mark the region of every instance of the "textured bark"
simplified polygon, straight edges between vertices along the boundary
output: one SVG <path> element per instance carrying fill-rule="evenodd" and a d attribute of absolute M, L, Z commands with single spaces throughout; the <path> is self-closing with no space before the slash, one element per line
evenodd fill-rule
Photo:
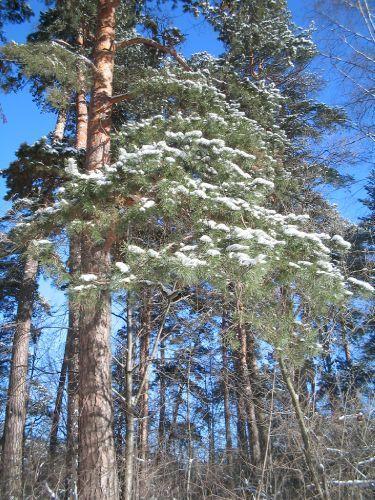
<path fill-rule="evenodd" d="M 1 471 L 1 480 L 3 492 L 3 498 L 12 498 L 17 499 L 22 498 L 22 472 L 23 438 L 26 416 L 27 392 L 27 379 L 30 331 L 38 268 L 38 263 L 32 256 L 27 255 L 24 267 L 23 279 L 19 293 L 16 325 L 13 343 L 7 402 L 5 419 Z"/>
<path fill-rule="evenodd" d="M 96 498 L 113 499 L 118 498 L 116 464 L 113 431 L 112 389 L 111 373 L 110 330 L 110 296 L 107 289 L 95 291 L 88 301 L 82 305 L 82 315 L 80 323 L 79 356 L 79 386 L 80 404 L 79 427 L 79 454 L 78 487 L 80 499 L 89 499 Z M 96 249 L 86 240 L 84 246 L 85 250 L 83 254 L 82 265 L 82 273 L 92 273 L 103 278 L 109 274 L 109 255 L 101 249 Z"/>
<path fill-rule="evenodd" d="M 83 71 L 81 67 L 78 67 L 77 78 L 80 88 L 79 92 L 77 92 L 76 101 L 76 112 L 77 116 L 76 131 L 76 149 L 86 149 L 87 144 L 88 128 L 88 110 L 86 98 L 86 86 Z M 81 49 L 84 45 L 84 40 L 83 36 L 80 32 L 77 38 L 77 44 Z"/>
<path fill-rule="evenodd" d="M 82 303 L 81 314 L 79 348 L 79 390 L 80 400 L 78 488 L 80 499 L 118 499 L 118 485 L 113 426 L 110 335 L 110 291 L 104 284 L 101 289 L 96 289 L 89 301 Z M 114 58 L 115 13 L 118 2 L 103 0 L 98 0 L 97 30 L 95 35 L 94 62 L 96 68 L 90 104 L 86 161 L 86 170 L 91 171 L 100 168 L 110 161 L 111 104 Z M 82 241 L 82 272 L 94 274 L 105 284 L 109 273 L 110 263 L 109 251 L 101 244 L 95 244 L 88 235 L 84 235 Z"/>
<path fill-rule="evenodd" d="M 98 10 L 97 29 L 95 39 L 94 58 L 95 72 L 89 112 L 87 154 L 86 159 L 86 169 L 90 171 L 100 168 L 104 165 L 109 163 L 110 157 L 110 134 L 112 126 L 111 112 L 112 102 L 111 104 L 115 47 L 115 18 L 116 8 L 119 2 L 112 0 L 98 0 Z"/>

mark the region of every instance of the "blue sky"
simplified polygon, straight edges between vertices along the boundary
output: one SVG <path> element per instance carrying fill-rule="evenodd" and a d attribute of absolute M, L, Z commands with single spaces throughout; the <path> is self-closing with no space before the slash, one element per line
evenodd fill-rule
<path fill-rule="evenodd" d="M 32 143 L 44 135 L 48 134 L 54 126 L 55 118 L 53 114 L 41 112 L 35 104 L 26 87 L 16 94 L 1 95 L 0 101 L 7 120 L 5 124 L 0 123 L 0 169 L 5 168 L 14 157 L 14 153 L 22 142 Z M 324 192 L 331 201 L 338 204 L 339 209 L 342 214 L 353 221 L 367 212 L 358 199 L 363 198 L 365 194 L 363 189 L 369 169 L 369 164 L 364 164 L 343 167 L 343 171 L 354 175 L 357 182 L 349 189 L 325 188 Z M 220 53 L 221 49 L 220 44 L 216 41 L 214 33 L 200 20 L 173 10 L 171 14 L 173 23 L 181 28 L 187 36 L 187 41 L 181 50 L 187 56 L 195 52 L 204 50 L 216 55 Z M 35 30 L 38 20 L 38 13 L 45 3 L 37 0 L 31 0 L 30 4 L 36 14 L 28 24 L 7 26 L 6 33 L 8 40 L 23 42 L 27 34 Z M 328 84 L 321 93 L 320 98 L 328 104 L 340 104 L 339 98 L 341 94 L 340 83 L 328 72 L 324 71 L 328 67 L 320 62 L 316 70 L 322 72 Z M 289 0 L 289 4 L 295 23 L 307 27 L 312 16 L 311 0 Z M 5 211 L 7 204 L 2 200 L 4 193 L 4 184 L 1 179 L 0 183 L 1 211 Z"/>

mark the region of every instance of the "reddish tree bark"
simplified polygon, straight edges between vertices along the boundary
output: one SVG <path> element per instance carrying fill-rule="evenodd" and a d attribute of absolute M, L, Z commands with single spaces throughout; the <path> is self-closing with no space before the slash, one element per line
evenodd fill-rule
<path fill-rule="evenodd" d="M 97 289 L 90 299 L 82 304 L 81 313 L 79 349 L 79 391 L 80 399 L 78 489 L 80 499 L 117 499 L 119 494 L 113 428 L 110 334 L 110 290 L 104 285 L 101 289 Z M 110 160 L 111 103 L 114 60 L 115 16 L 118 1 L 98 0 L 97 30 L 95 35 L 94 58 L 95 72 L 90 104 L 86 161 L 86 170 L 91 171 L 100 168 Z M 83 273 L 95 274 L 104 283 L 108 278 L 110 263 L 109 251 L 104 245 L 95 243 L 89 235 L 84 235 L 82 241 L 82 254 L 81 267 Z"/>

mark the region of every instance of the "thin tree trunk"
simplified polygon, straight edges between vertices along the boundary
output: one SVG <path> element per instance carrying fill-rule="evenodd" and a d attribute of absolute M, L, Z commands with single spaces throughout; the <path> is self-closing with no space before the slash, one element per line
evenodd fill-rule
<path fill-rule="evenodd" d="M 318 494 L 321 499 L 325 500 L 329 500 L 330 497 L 326 485 L 323 489 L 319 479 L 318 466 L 314 457 L 311 445 L 308 431 L 305 425 L 304 415 L 301 408 L 298 396 L 294 389 L 292 381 L 290 377 L 283 359 L 280 356 L 278 359 L 281 373 L 285 384 L 287 387 L 298 423 L 303 444 L 303 450 L 307 466 L 310 473 Z M 324 476 L 323 479 L 323 484 L 324 482 Z"/>
<path fill-rule="evenodd" d="M 151 324 L 151 307 L 149 294 L 145 294 L 144 301 L 142 319 L 142 334 L 140 340 L 140 381 L 146 376 L 146 379 L 139 399 L 140 403 L 140 424 L 139 455 L 144 464 L 147 459 L 148 447 L 148 420 L 149 412 L 148 403 L 149 393 L 148 395 L 149 388 L 148 363 L 150 342 Z"/>
<path fill-rule="evenodd" d="M 68 361 L 68 397 L 67 420 L 67 441 L 66 464 L 65 487 L 65 498 L 77 498 L 78 439 L 79 401 L 79 340 L 80 310 L 79 305 L 69 298 L 69 325 L 67 337 Z M 77 273 L 80 268 L 80 240 L 78 236 L 72 234 L 70 241 L 69 266 L 71 275 Z"/>
<path fill-rule="evenodd" d="M 183 386 L 182 382 L 179 386 L 175 401 L 174 407 L 173 408 L 171 421 L 169 429 L 168 436 L 166 443 L 166 450 L 167 456 L 169 453 L 170 455 L 172 442 L 176 435 L 177 425 L 178 414 L 181 403 L 181 401 L 183 390 Z"/>
<path fill-rule="evenodd" d="M 245 396 L 245 406 L 251 430 L 250 441 L 252 462 L 254 466 L 259 466 L 262 458 L 260 436 L 257 420 L 254 402 L 254 397 L 247 361 L 247 340 L 246 331 L 243 322 L 242 286 L 238 283 L 237 288 L 237 301 L 236 306 L 238 318 L 238 323 L 237 327 L 239 343 L 240 343 L 239 361 L 244 394 Z"/>
<path fill-rule="evenodd" d="M 141 498 L 145 498 L 147 478 L 145 477 L 147 469 L 148 450 L 149 410 L 148 402 L 149 396 L 149 371 L 148 367 L 149 359 L 150 340 L 151 330 L 151 298 L 149 292 L 144 292 L 143 301 L 141 323 L 140 350 L 140 361 L 139 375 L 140 381 L 145 380 L 139 399 L 139 447 L 140 469 L 140 490 L 139 494 Z"/>
<path fill-rule="evenodd" d="M 68 344 L 66 341 L 63 359 L 61 367 L 58 386 L 57 390 L 54 410 L 53 414 L 50 434 L 49 451 L 50 456 L 53 460 L 56 456 L 58 441 L 58 431 L 63 399 L 68 363 Z"/>
<path fill-rule="evenodd" d="M 249 376 L 251 380 L 251 384 L 253 389 L 254 405 L 256 409 L 256 419 L 259 433 L 260 445 L 262 452 L 262 459 L 263 457 L 263 451 L 265 448 L 267 441 L 266 435 L 267 433 L 267 419 L 264 412 L 263 398 L 263 394 L 260 380 L 256 354 L 256 341 L 254 332 L 249 329 L 247 331 L 247 362 L 249 369 Z"/>
<path fill-rule="evenodd" d="M 63 140 L 66 124 L 67 118 L 67 114 L 66 110 L 59 110 L 57 118 L 57 120 L 53 134 L 53 142 L 60 142 Z"/>
<path fill-rule="evenodd" d="M 133 484 L 134 435 L 134 410 L 132 401 L 133 399 L 133 357 L 134 335 L 134 330 L 133 307 L 132 298 L 128 293 L 127 304 L 127 345 L 126 366 L 125 397 L 126 425 L 125 448 L 125 462 L 124 485 L 124 489 L 123 496 L 124 500 L 131 500 L 132 496 Z"/>
<path fill-rule="evenodd" d="M 68 400 L 67 423 L 67 442 L 66 465 L 65 488 L 65 498 L 77 498 L 78 438 L 79 402 L 79 339 L 80 317 L 80 306 L 69 298 L 69 326 L 67 342 L 68 346 Z M 77 79 L 81 86 L 81 88 L 76 97 L 76 111 L 77 117 L 75 145 L 78 150 L 86 149 L 87 143 L 88 110 L 85 92 L 85 83 L 82 69 L 79 66 Z M 73 275 L 79 272 L 81 267 L 81 239 L 79 235 L 71 235 L 70 239 L 69 260 L 70 274 Z M 77 44 L 82 48 L 84 44 L 84 40 L 81 32 L 77 38 Z"/>
<path fill-rule="evenodd" d="M 225 428 L 226 444 L 226 459 L 228 464 L 231 465 L 232 463 L 232 452 L 233 450 L 231 426 L 230 404 L 229 383 L 229 377 L 228 356 L 227 347 L 224 338 L 225 333 L 227 326 L 227 320 L 225 312 L 223 310 L 222 323 L 221 348 L 222 360 L 222 377 L 223 391 L 224 413 Z"/>
<path fill-rule="evenodd" d="M 157 460 L 159 463 L 162 458 L 163 453 L 165 450 L 165 445 L 166 415 L 166 383 L 164 371 L 165 369 L 165 347 L 164 342 L 161 342 L 160 349 L 160 366 L 159 377 L 160 381 L 159 398 L 159 411 L 158 434 L 158 453 Z"/>
<path fill-rule="evenodd" d="M 22 470 L 23 448 L 23 439 L 26 416 L 27 392 L 27 379 L 30 331 L 38 268 L 38 262 L 28 253 L 25 261 L 23 278 L 19 292 L 17 316 L 13 343 L 11 363 L 5 420 L 1 470 L 1 479 L 4 498 L 11 498 L 18 499 L 22 498 Z"/>
<path fill-rule="evenodd" d="M 64 391 L 66 378 L 68 361 L 68 347 L 66 341 L 60 374 L 53 415 L 50 434 L 49 452 L 51 458 L 54 459 L 56 455 L 58 440 L 58 430 L 61 413 L 63 397 L 63 393 Z M 58 116 L 53 135 L 53 142 L 59 142 L 63 140 L 66 125 L 67 115 L 66 110 L 59 110 Z"/>
<path fill-rule="evenodd" d="M 242 462 L 247 462 L 249 457 L 248 443 L 247 439 L 246 430 L 246 425 L 247 421 L 244 402 L 242 395 L 241 396 L 242 391 L 241 390 L 237 392 L 237 440 L 240 457 Z"/>
<path fill-rule="evenodd" d="M 113 414 L 110 337 L 110 321 L 111 305 L 109 288 L 104 285 L 101 289 L 97 288 L 88 301 L 82 303 L 79 354 L 79 390 L 80 400 L 78 488 L 80 499 L 117 499 L 119 494 L 113 428 Z M 90 105 L 86 162 L 86 171 L 92 171 L 102 167 L 110 162 L 111 102 L 114 63 L 115 37 L 115 14 L 118 1 L 99 0 L 94 52 L 94 63 L 96 68 Z M 95 243 L 89 235 L 84 235 L 82 242 L 82 273 L 94 274 L 105 284 L 108 278 L 110 263 L 110 253 L 106 245 Z"/>

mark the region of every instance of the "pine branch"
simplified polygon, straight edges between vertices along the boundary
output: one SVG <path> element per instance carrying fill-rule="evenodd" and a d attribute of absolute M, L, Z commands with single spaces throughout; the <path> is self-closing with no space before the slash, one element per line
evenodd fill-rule
<path fill-rule="evenodd" d="M 97 72 L 97 68 L 91 60 L 85 56 L 81 54 L 78 54 L 70 44 L 63 40 L 59 39 L 54 39 L 51 44 L 65 50 L 83 61 L 88 65 L 96 72 Z"/>
<path fill-rule="evenodd" d="M 174 49 L 170 47 L 165 46 L 154 40 L 143 37 L 136 37 L 128 40 L 123 40 L 119 42 L 115 42 L 116 48 L 117 49 L 137 45 L 144 45 L 149 46 L 168 54 L 175 58 L 178 63 L 187 71 L 193 71 L 180 54 Z"/>

